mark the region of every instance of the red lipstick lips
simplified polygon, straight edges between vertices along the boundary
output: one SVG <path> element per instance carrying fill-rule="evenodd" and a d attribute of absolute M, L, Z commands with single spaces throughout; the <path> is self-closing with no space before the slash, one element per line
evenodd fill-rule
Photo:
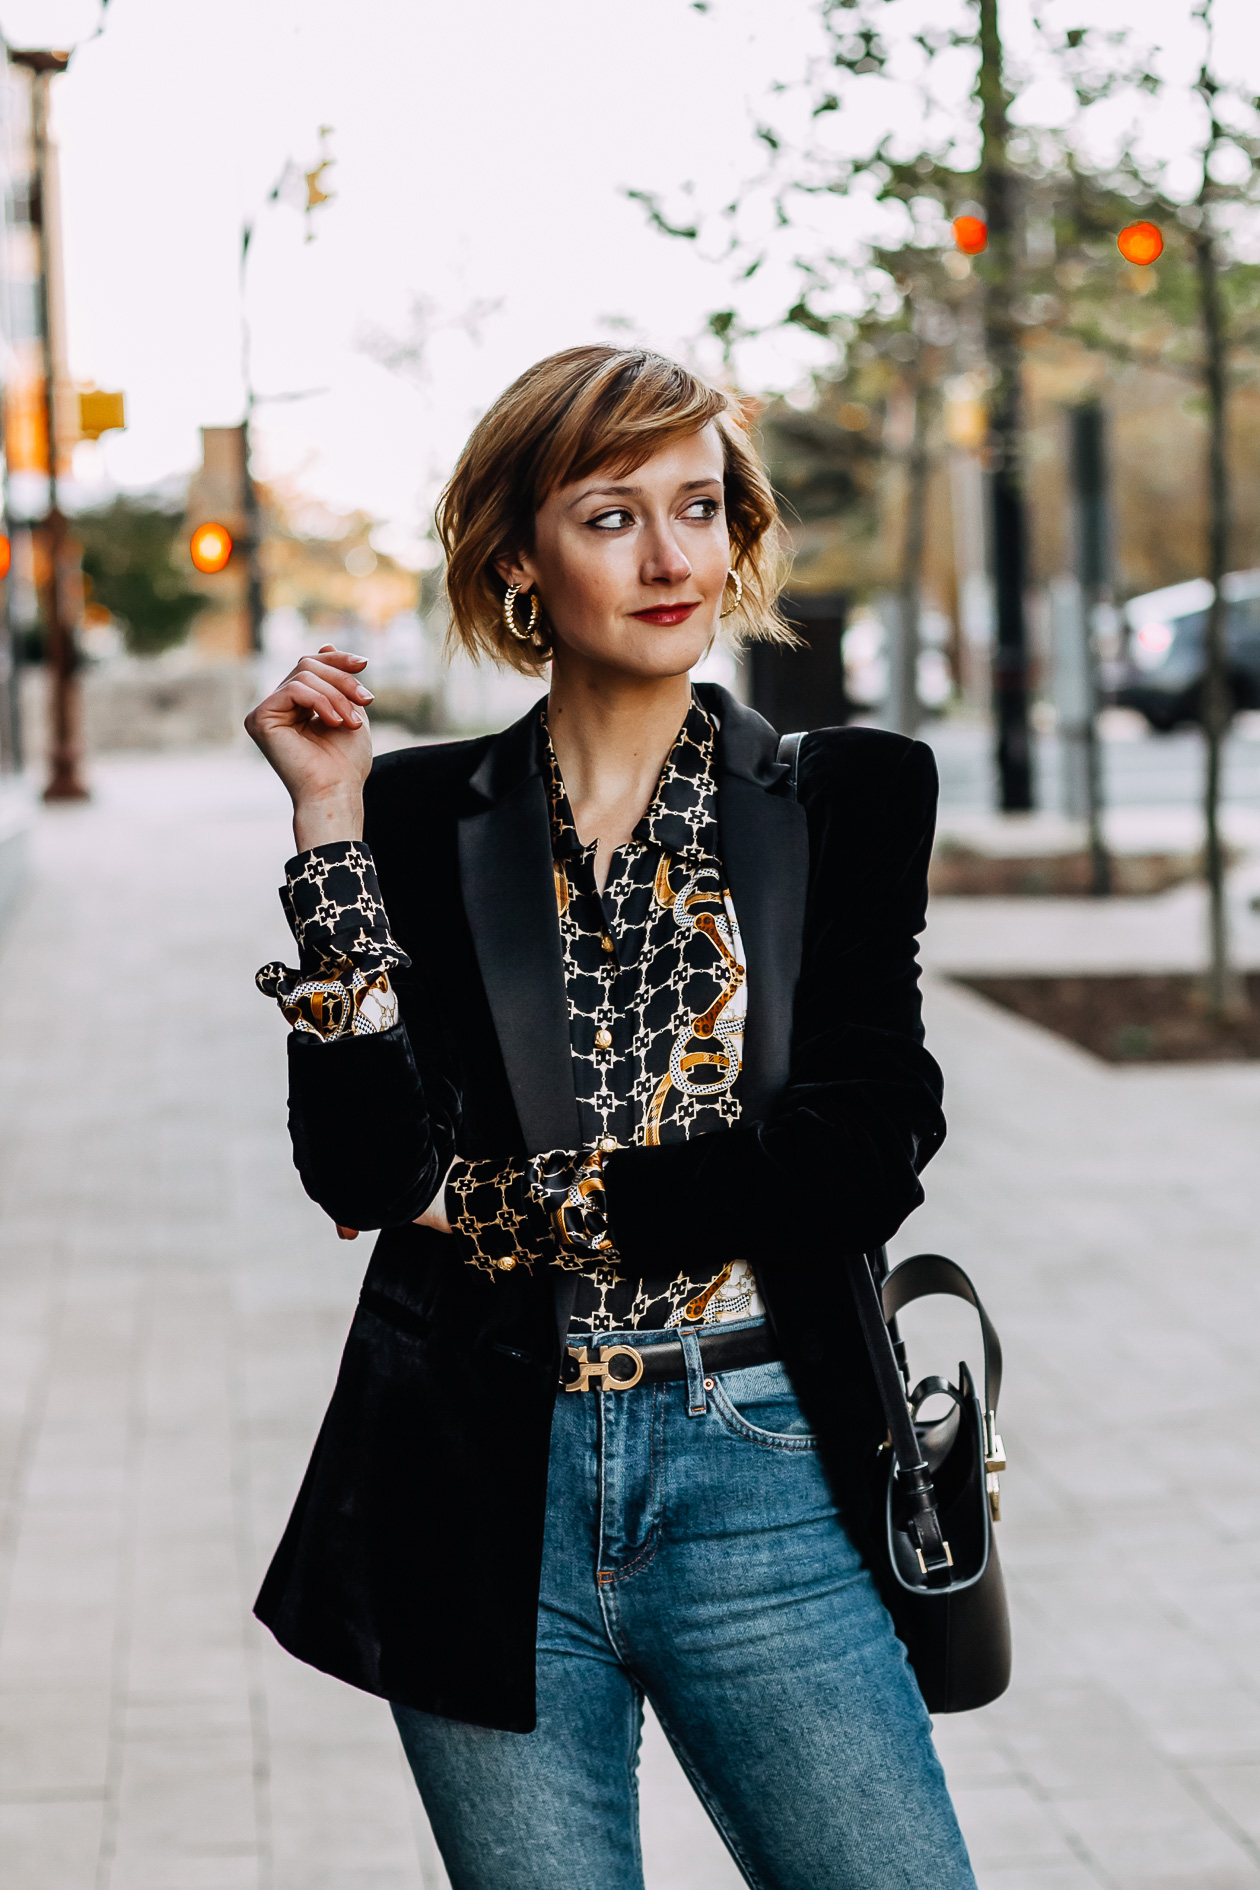
<path fill-rule="evenodd" d="M 632 613 L 638 620 L 660 626 L 672 626 L 684 621 L 698 608 L 698 603 L 682 603 L 653 607 Z"/>

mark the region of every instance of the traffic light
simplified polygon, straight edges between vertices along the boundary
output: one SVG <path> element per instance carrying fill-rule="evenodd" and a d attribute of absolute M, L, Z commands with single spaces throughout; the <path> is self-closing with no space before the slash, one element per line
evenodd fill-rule
<path fill-rule="evenodd" d="M 233 549 L 233 540 L 227 529 L 218 523 L 208 522 L 197 527 L 193 532 L 190 543 L 190 553 L 193 565 L 197 571 L 206 574 L 214 574 L 223 570 L 231 557 Z"/>

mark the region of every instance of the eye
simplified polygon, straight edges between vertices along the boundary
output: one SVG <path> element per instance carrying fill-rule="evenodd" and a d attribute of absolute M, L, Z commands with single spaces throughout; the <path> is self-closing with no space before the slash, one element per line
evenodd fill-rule
<path fill-rule="evenodd" d="M 598 514 L 587 522 L 591 528 L 602 531 L 613 531 L 622 529 L 633 523 L 633 515 L 628 509 L 619 507 Z"/>
<path fill-rule="evenodd" d="M 713 497 L 702 497 L 691 501 L 682 514 L 683 518 L 704 521 L 711 521 L 719 514 L 719 502 Z"/>

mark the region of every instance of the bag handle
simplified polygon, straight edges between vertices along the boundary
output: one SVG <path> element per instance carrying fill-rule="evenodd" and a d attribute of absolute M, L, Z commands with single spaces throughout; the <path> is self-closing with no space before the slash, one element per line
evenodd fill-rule
<path fill-rule="evenodd" d="M 1007 1467 L 1005 1448 L 997 1426 L 997 1410 L 1002 1381 L 1003 1361 L 1000 1339 L 967 1273 L 955 1262 L 942 1255 L 922 1254 L 905 1259 L 888 1273 L 877 1266 L 877 1273 L 883 1273 L 879 1299 L 889 1333 L 904 1366 L 904 1348 L 896 1331 L 896 1313 L 923 1297 L 945 1295 L 965 1301 L 976 1310 L 980 1323 L 984 1355 L 984 1398 L 983 1417 L 986 1487 L 992 1520 L 1000 1520 L 1000 1475 Z M 886 1260 L 885 1251 L 880 1249 L 878 1259 Z"/>
<path fill-rule="evenodd" d="M 990 1416 L 996 1416 L 1002 1380 L 1003 1363 L 1000 1339 L 968 1275 L 958 1264 L 944 1256 L 933 1254 L 919 1254 L 902 1261 L 885 1276 L 880 1290 L 884 1317 L 890 1322 L 907 1306 L 924 1297 L 939 1295 L 951 1296 L 969 1303 L 977 1312 L 981 1329 L 984 1355 L 985 1409 Z"/>

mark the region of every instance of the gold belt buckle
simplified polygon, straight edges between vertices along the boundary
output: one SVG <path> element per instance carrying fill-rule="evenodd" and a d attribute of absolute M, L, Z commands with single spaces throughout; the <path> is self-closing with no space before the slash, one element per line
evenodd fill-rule
<path fill-rule="evenodd" d="M 568 1356 L 577 1363 L 579 1370 L 577 1378 L 563 1384 L 567 1392 L 585 1392 L 594 1388 L 591 1383 L 592 1378 L 602 1380 L 602 1389 L 618 1391 L 629 1390 L 640 1382 L 644 1371 L 644 1358 L 638 1350 L 628 1345 L 618 1344 L 598 1353 L 593 1360 L 588 1357 L 588 1347 L 567 1347 Z M 614 1377 L 609 1368 L 609 1362 L 619 1356 L 626 1356 L 634 1361 L 634 1375 L 626 1378 Z"/>

